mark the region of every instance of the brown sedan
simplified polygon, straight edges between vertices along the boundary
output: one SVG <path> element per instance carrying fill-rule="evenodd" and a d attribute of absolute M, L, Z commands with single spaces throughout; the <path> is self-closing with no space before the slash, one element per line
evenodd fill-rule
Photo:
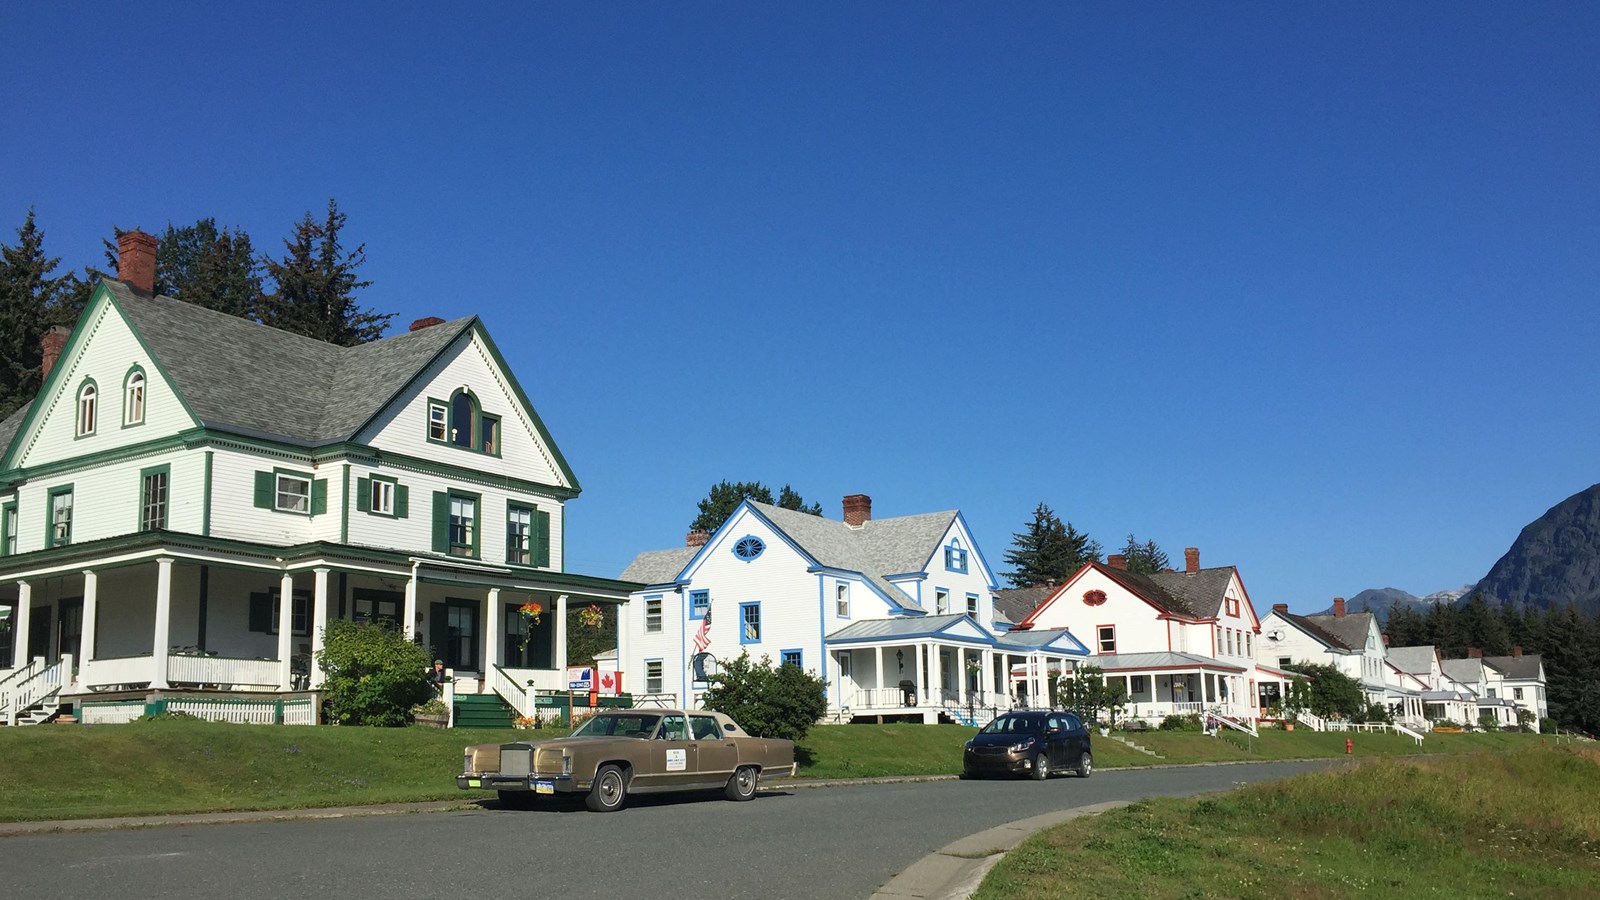
<path fill-rule="evenodd" d="M 795 773 L 794 744 L 787 740 L 751 737 L 727 716 L 715 711 L 635 709 L 597 714 L 568 737 L 534 742 L 477 745 L 466 747 L 463 773 L 456 777 L 459 789 L 495 789 L 506 806 L 524 807 L 537 794 L 585 794 L 588 809 L 602 812 L 621 809 L 628 794 L 721 788 L 729 800 L 751 800 L 762 777 L 791 776 Z"/>

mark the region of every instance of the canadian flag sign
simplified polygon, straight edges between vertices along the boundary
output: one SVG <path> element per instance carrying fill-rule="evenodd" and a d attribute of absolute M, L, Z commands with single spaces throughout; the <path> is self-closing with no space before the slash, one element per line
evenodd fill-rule
<path fill-rule="evenodd" d="M 613 696 L 620 693 L 620 673 L 612 671 L 601 671 L 597 673 L 598 680 L 597 689 L 600 694 Z"/>

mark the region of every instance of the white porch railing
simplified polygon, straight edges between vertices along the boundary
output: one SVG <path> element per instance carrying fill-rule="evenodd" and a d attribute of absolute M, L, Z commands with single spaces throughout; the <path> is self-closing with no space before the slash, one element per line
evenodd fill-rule
<path fill-rule="evenodd" d="M 1297 723 L 1303 724 L 1315 731 L 1321 732 L 1329 730 L 1327 721 L 1316 715 L 1307 711 L 1299 711 L 1296 716 Z"/>
<path fill-rule="evenodd" d="M 142 686 L 150 684 L 154 679 L 155 670 L 153 657 L 147 655 L 121 658 L 95 658 L 81 667 L 78 679 L 80 685 L 91 690 L 107 690 L 125 685 Z"/>
<path fill-rule="evenodd" d="M 851 709 L 863 709 L 908 708 L 916 706 L 920 701 L 919 690 L 914 688 L 906 690 L 894 686 L 894 688 L 874 688 L 858 689 L 852 694 Z"/>
<path fill-rule="evenodd" d="M 488 675 L 488 685 L 491 691 L 499 696 L 516 711 L 517 715 L 524 717 L 532 717 L 534 708 L 533 692 L 525 685 L 526 679 L 520 681 L 511 671 L 523 672 L 535 670 L 508 670 L 498 665 L 493 665 Z"/>
<path fill-rule="evenodd" d="M 263 687 L 275 689 L 280 685 L 280 664 L 277 660 L 179 655 L 168 657 L 167 681 L 174 686 L 185 685 L 196 685 L 226 689 L 236 689 L 240 687 Z"/>
<path fill-rule="evenodd" d="M 64 653 L 56 663 L 44 666 L 34 676 L 9 687 L 5 710 L 8 724 L 15 726 L 23 713 L 36 704 L 44 702 L 59 694 L 62 688 L 70 678 L 73 666 L 72 655 Z M 43 666 L 43 659 L 36 659 L 35 663 Z"/>
<path fill-rule="evenodd" d="M 0 714 L 6 713 L 10 708 L 11 697 L 14 692 L 44 669 L 44 657 L 34 657 L 24 666 L 12 672 L 0 681 Z"/>

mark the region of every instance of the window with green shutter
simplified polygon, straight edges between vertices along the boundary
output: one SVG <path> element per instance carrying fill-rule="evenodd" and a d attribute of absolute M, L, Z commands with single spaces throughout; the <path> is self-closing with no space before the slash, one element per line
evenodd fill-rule
<path fill-rule="evenodd" d="M 325 513 L 327 506 L 327 479 L 315 479 L 310 473 L 284 469 L 274 469 L 270 471 L 259 471 L 255 473 L 254 486 L 254 507 L 302 515 L 316 515 Z"/>
<path fill-rule="evenodd" d="M 433 548 L 436 553 L 479 559 L 481 537 L 480 518 L 481 498 L 479 494 L 457 491 L 434 492 L 433 517 Z"/>
<path fill-rule="evenodd" d="M 406 518 L 408 514 L 408 491 L 406 486 L 391 478 L 376 475 L 358 479 L 356 493 L 356 510 L 374 515 L 397 518 Z"/>

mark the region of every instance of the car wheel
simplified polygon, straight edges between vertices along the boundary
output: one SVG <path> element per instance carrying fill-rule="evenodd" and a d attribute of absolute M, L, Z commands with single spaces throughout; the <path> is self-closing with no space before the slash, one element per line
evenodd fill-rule
<path fill-rule="evenodd" d="M 758 780 L 758 775 L 755 767 L 745 766 L 737 769 L 730 778 L 725 788 L 725 796 L 728 800 L 737 801 L 746 801 L 752 799 L 757 792 Z"/>
<path fill-rule="evenodd" d="M 1093 766 L 1091 753 L 1085 750 L 1081 755 L 1077 773 L 1078 777 L 1087 778 L 1091 775 Z"/>
<path fill-rule="evenodd" d="M 1034 758 L 1033 764 L 1031 770 L 1031 777 L 1035 780 L 1044 781 L 1050 776 L 1050 765 L 1047 756 L 1041 753 Z"/>
<path fill-rule="evenodd" d="M 588 809 L 597 812 L 610 812 L 622 808 L 626 799 L 627 781 L 622 769 L 615 765 L 606 765 L 599 769 L 585 802 Z"/>
<path fill-rule="evenodd" d="M 500 809 L 533 809 L 533 795 L 525 791 L 500 791 Z"/>

